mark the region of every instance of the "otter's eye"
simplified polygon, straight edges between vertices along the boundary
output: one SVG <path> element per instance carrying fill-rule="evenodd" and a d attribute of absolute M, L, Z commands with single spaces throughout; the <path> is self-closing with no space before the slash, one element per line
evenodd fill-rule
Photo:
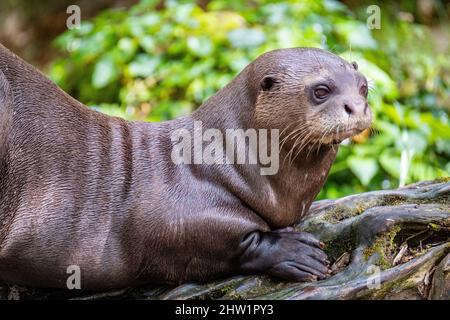
<path fill-rule="evenodd" d="M 274 78 L 269 76 L 265 76 L 261 83 L 261 89 L 264 91 L 269 91 L 273 86 L 276 82 L 277 80 Z"/>
<path fill-rule="evenodd" d="M 363 84 L 360 88 L 360 94 L 367 98 L 368 92 L 368 88 L 366 84 Z"/>
<path fill-rule="evenodd" d="M 319 85 L 321 86 L 317 86 L 314 90 L 314 97 L 319 100 L 323 100 L 329 96 L 331 92 L 330 88 L 324 85 Z"/>

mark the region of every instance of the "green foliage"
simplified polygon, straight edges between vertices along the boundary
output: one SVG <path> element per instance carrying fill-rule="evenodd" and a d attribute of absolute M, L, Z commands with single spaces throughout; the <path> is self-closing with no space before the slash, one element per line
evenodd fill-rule
<path fill-rule="evenodd" d="M 301 46 L 321 47 L 336 52 L 348 60 L 357 60 L 361 71 L 371 80 L 370 102 L 375 114 L 374 133 L 367 132 L 342 146 L 325 188 L 319 197 L 333 197 L 380 188 L 395 187 L 399 184 L 450 175 L 450 122 L 447 114 L 450 109 L 450 60 L 443 54 L 437 54 L 433 48 L 427 28 L 407 22 L 396 22 L 388 17 L 383 20 L 381 30 L 370 30 L 366 27 L 364 10 L 352 12 L 338 1 L 298 1 L 290 0 L 275 2 L 259 0 L 246 4 L 241 1 L 211 1 L 205 11 L 192 2 L 167 0 L 163 9 L 155 9 L 159 1 L 143 0 L 128 11 L 107 10 L 90 22 L 84 21 L 81 28 L 66 32 L 57 39 L 56 44 L 68 55 L 52 64 L 50 76 L 67 91 L 82 101 L 106 113 L 131 119 L 154 121 L 168 120 L 189 113 L 226 84 L 253 59 L 263 52 L 278 48 Z"/>

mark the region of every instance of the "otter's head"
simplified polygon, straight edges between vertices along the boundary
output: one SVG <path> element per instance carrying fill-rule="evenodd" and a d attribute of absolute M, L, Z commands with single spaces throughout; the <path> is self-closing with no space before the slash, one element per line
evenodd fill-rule
<path fill-rule="evenodd" d="M 280 137 L 286 146 L 293 145 L 303 148 L 309 145 L 315 145 L 336 144 L 349 137 L 356 135 L 370 126 L 372 118 L 372 113 L 367 102 L 368 86 L 366 78 L 359 72 L 356 63 L 350 63 L 333 54 L 323 50 L 310 48 L 295 48 L 271 51 L 256 59 L 251 70 L 253 79 L 258 79 L 258 86 L 254 118 L 258 127 L 280 129 Z"/>

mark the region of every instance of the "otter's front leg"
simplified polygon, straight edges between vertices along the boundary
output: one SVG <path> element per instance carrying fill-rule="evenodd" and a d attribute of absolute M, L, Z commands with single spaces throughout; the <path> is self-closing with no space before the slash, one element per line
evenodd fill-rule
<path fill-rule="evenodd" d="M 247 273 L 263 273 L 278 277 L 290 281 L 312 281 L 328 277 L 331 273 L 327 256 L 322 250 L 325 245 L 317 239 L 311 234 L 303 232 L 294 232 L 289 228 L 276 231 L 266 232 L 256 231 L 248 234 L 240 244 L 241 254 L 239 259 L 240 271 Z"/>

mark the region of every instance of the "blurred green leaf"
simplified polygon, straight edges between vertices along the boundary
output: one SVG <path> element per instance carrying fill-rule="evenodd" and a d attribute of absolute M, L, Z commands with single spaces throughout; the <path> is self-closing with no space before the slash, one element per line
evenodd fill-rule
<path fill-rule="evenodd" d="M 336 24 L 336 32 L 345 39 L 346 43 L 352 48 L 365 49 L 377 49 L 377 42 L 373 38 L 370 31 L 364 23 L 357 21 L 343 21 Z"/>
<path fill-rule="evenodd" d="M 381 155 L 379 159 L 380 163 L 384 170 L 385 170 L 392 176 L 396 178 L 399 178 L 400 168 L 400 158 L 392 154 L 391 150 L 385 150 Z"/>
<path fill-rule="evenodd" d="M 157 57 L 150 57 L 146 55 L 142 54 L 140 54 L 128 65 L 128 69 L 130 76 L 135 77 L 147 77 L 153 75 L 155 71 L 159 64 L 159 58 Z"/>
<path fill-rule="evenodd" d="M 355 156 L 351 156 L 347 158 L 347 162 L 350 169 L 364 186 L 367 186 L 376 174 L 378 170 L 378 165 L 375 159 L 371 158 L 364 158 Z"/>
<path fill-rule="evenodd" d="M 234 48 L 248 48 L 255 47 L 260 45 L 264 42 L 266 38 L 263 31 L 255 29 L 237 29 L 232 31 L 228 34 L 230 42 Z"/>
<path fill-rule="evenodd" d="M 112 82 L 118 79 L 119 72 L 114 63 L 111 57 L 105 57 L 96 63 L 92 77 L 92 85 L 96 88 L 103 88 Z"/>

